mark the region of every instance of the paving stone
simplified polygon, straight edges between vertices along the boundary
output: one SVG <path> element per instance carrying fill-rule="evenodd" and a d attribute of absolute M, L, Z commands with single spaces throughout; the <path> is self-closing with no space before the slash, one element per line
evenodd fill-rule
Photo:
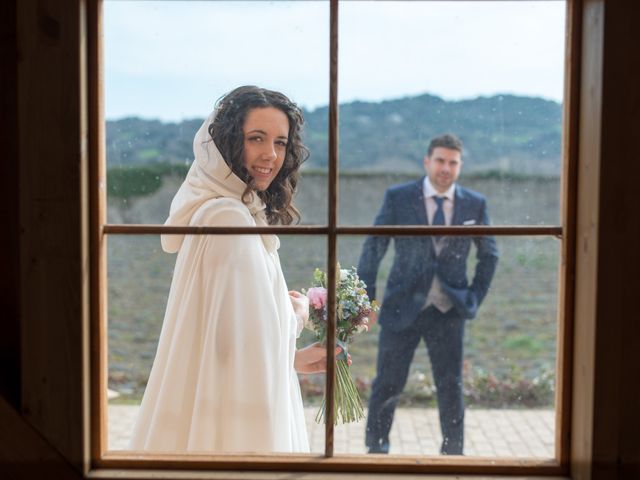
<path fill-rule="evenodd" d="M 465 420 L 465 455 L 483 457 L 504 456 L 552 458 L 554 454 L 555 430 L 555 412 L 547 410 L 491 410 L 467 409 Z M 396 410 L 394 424 L 390 433 L 391 453 L 399 455 L 438 455 L 441 442 L 441 437 L 438 413 L 436 409 L 414 408 L 401 408 Z M 138 410 L 138 406 L 113 404 L 109 406 L 108 418 L 109 430 L 108 441 L 110 450 L 126 449 Z M 364 443 L 365 421 L 356 424 L 338 425 L 334 431 L 335 451 L 339 454 L 361 454 L 367 452 Z M 316 407 L 305 408 L 305 415 L 312 453 L 320 454 L 324 452 L 325 425 L 315 423 Z"/>

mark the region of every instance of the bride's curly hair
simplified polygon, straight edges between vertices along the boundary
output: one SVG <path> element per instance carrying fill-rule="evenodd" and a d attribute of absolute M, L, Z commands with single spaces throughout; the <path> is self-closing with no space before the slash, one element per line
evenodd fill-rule
<path fill-rule="evenodd" d="M 225 161 L 234 173 L 248 185 L 242 196 L 243 201 L 247 204 L 250 193 L 255 192 L 266 205 L 267 223 L 287 225 L 300 220 L 300 213 L 291 202 L 298 183 L 300 166 L 309 157 L 309 151 L 302 142 L 301 135 L 304 120 L 300 108 L 282 93 L 253 86 L 242 86 L 231 91 L 219 99 L 216 106 L 217 112 L 213 122 L 208 126 L 208 131 Z M 264 108 L 273 107 L 279 109 L 287 116 L 289 124 L 288 140 L 284 162 L 278 174 L 266 190 L 258 192 L 255 182 L 244 165 L 244 140 L 243 127 L 249 111 L 255 108 Z"/>

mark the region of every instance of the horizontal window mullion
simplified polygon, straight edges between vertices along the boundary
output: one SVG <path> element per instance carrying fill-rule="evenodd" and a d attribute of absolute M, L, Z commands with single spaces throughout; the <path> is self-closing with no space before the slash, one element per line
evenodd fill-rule
<path fill-rule="evenodd" d="M 288 226 L 245 227 L 205 226 L 170 226 L 155 224 L 105 224 L 102 228 L 103 234 L 132 235 L 163 234 L 216 235 L 259 234 L 282 234 L 280 233 L 325 235 L 329 233 L 329 227 L 320 225 L 298 226 L 293 227 Z"/>
<path fill-rule="evenodd" d="M 392 226 L 339 226 L 332 228 L 328 226 L 318 225 L 248 227 L 200 226 L 180 226 L 125 224 L 107 224 L 102 227 L 103 234 L 118 235 L 182 234 L 197 235 L 227 235 L 250 234 L 284 234 L 307 235 L 327 235 L 331 233 L 338 235 L 392 235 L 397 236 L 428 235 L 471 236 L 484 235 L 507 236 L 553 236 L 562 237 L 564 228 L 560 226 L 439 226 L 414 225 Z"/>
<path fill-rule="evenodd" d="M 435 226 L 417 225 L 415 226 L 344 226 L 336 228 L 336 233 L 342 235 L 385 235 L 404 236 L 425 234 L 431 235 L 466 236 L 487 235 L 510 236 L 561 236 L 564 229 L 560 226 L 445 226 Z"/>

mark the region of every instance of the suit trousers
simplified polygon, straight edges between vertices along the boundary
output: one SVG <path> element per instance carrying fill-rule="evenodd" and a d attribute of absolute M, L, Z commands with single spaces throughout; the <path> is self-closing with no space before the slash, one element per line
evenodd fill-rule
<path fill-rule="evenodd" d="M 365 442 L 371 453 L 389 453 L 389 435 L 397 402 L 405 386 L 415 350 L 421 338 L 425 339 L 436 388 L 440 422 L 443 440 L 440 450 L 442 454 L 462 454 L 464 439 L 464 405 L 462 379 L 463 351 L 463 342 L 465 322 L 453 309 L 443 313 L 433 306 L 429 306 L 419 315 L 411 326 L 401 332 L 395 332 L 383 326 L 380 334 L 378 350 L 376 377 L 373 381 L 368 413 Z"/>

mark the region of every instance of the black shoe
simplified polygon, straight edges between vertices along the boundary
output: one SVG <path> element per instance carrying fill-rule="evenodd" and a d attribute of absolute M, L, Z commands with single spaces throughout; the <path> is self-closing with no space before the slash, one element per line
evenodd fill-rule
<path fill-rule="evenodd" d="M 389 443 L 380 443 L 379 445 L 369 446 L 368 451 L 369 454 L 388 454 L 389 452 Z"/>
<path fill-rule="evenodd" d="M 463 446 L 460 444 L 446 444 L 446 443 L 442 445 L 440 452 L 441 455 L 463 455 Z"/>

